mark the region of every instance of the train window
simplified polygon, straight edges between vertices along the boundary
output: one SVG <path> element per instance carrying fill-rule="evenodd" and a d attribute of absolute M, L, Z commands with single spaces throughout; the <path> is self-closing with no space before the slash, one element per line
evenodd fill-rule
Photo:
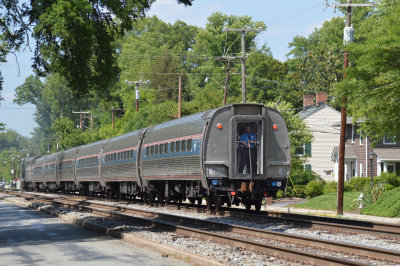
<path fill-rule="evenodd" d="M 129 151 L 131 152 L 131 159 L 133 159 L 134 155 L 134 151 L 133 150 Z"/>
<path fill-rule="evenodd" d="M 167 154 L 168 152 L 168 143 L 164 143 L 164 154 Z"/>
<path fill-rule="evenodd" d="M 150 146 L 149 148 L 149 146 L 147 147 L 146 148 L 146 157 L 150 156 L 149 155 Z"/>
<path fill-rule="evenodd" d="M 170 151 L 172 154 L 175 150 L 174 146 L 175 148 L 175 142 L 171 142 L 170 145 Z"/>
<path fill-rule="evenodd" d="M 191 152 L 192 150 L 192 139 L 188 139 L 187 142 L 187 151 Z"/>
<path fill-rule="evenodd" d="M 153 144 L 150 148 L 150 156 L 153 156 L 154 154 L 154 146 Z"/>
<path fill-rule="evenodd" d="M 181 143 L 181 151 L 184 152 L 186 151 L 186 140 L 182 140 Z"/>
<path fill-rule="evenodd" d="M 179 152 L 180 148 L 180 141 L 176 141 L 175 144 L 175 152 Z"/>
<path fill-rule="evenodd" d="M 155 155 L 158 155 L 159 147 L 159 145 L 155 145 Z"/>

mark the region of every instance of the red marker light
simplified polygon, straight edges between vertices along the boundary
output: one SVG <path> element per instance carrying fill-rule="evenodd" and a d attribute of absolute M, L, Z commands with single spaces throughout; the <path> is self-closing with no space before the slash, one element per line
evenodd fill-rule
<path fill-rule="evenodd" d="M 221 130 L 222 130 L 223 126 L 222 128 L 222 124 L 218 123 L 217 126 L 218 129 Z"/>
<path fill-rule="evenodd" d="M 272 128 L 274 129 L 272 130 L 277 130 L 278 128 L 279 127 L 275 124 L 273 124 Z"/>
<path fill-rule="evenodd" d="M 265 192 L 263 193 L 264 197 L 267 197 L 269 195 L 267 194 L 269 193 Z"/>
<path fill-rule="evenodd" d="M 236 193 L 235 191 L 231 191 L 230 193 L 233 197 L 234 195 L 235 197 Z"/>

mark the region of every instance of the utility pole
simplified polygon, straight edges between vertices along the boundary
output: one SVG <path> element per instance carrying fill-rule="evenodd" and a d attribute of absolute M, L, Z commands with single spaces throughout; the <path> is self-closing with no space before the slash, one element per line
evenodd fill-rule
<path fill-rule="evenodd" d="M 89 111 L 84 111 L 86 112 L 81 111 L 77 112 L 78 111 L 72 111 L 73 114 L 79 114 L 80 116 L 80 130 L 83 131 L 83 115 L 85 114 L 89 114 Z"/>
<path fill-rule="evenodd" d="M 139 84 L 147 84 L 151 82 L 149 80 L 145 81 L 140 80 L 138 81 L 131 81 L 125 80 L 125 83 L 130 84 L 135 84 L 135 88 L 136 104 L 136 112 L 140 111 L 139 110 L 139 101 L 140 95 L 139 88 Z"/>
<path fill-rule="evenodd" d="M 181 76 L 179 76 L 179 86 L 178 101 L 178 118 L 182 117 L 181 116 L 181 103 L 182 89 L 182 85 Z"/>
<path fill-rule="evenodd" d="M 112 107 L 111 109 L 105 109 L 105 111 L 111 111 L 112 124 L 112 128 L 114 131 L 115 127 L 115 118 L 114 111 L 124 111 L 127 109 L 120 108 L 116 108 Z"/>
<path fill-rule="evenodd" d="M 235 59 L 237 57 L 229 56 L 221 56 L 223 57 L 219 57 L 219 60 L 227 63 L 226 72 L 225 84 L 224 91 L 223 105 L 226 105 L 227 98 L 227 94 L 229 81 L 229 76 L 231 68 L 231 61 Z"/>
<path fill-rule="evenodd" d="M 343 203 L 344 181 L 345 152 L 346 130 L 346 124 L 347 112 L 346 107 L 347 101 L 347 97 L 343 95 L 341 110 L 341 129 L 340 133 L 339 156 L 339 168 L 337 200 L 337 215 L 343 215 Z M 347 0 L 348 4 L 328 4 L 327 0 L 324 7 L 334 7 L 336 12 L 336 7 L 347 7 L 347 13 L 346 26 L 344 30 L 344 45 L 348 44 L 353 41 L 354 32 L 354 28 L 352 27 L 351 20 L 352 7 L 361 7 L 374 6 L 374 3 L 366 4 L 352 4 L 351 0 Z M 344 70 L 346 70 L 349 65 L 349 53 L 346 48 L 344 56 Z M 346 79 L 346 72 L 344 72 L 343 78 Z"/>
<path fill-rule="evenodd" d="M 231 29 L 227 28 L 224 30 L 229 31 L 241 32 L 241 55 L 242 71 L 242 103 L 246 103 L 246 71 L 245 67 L 246 61 L 245 48 L 246 50 L 245 43 L 245 37 L 247 32 L 254 31 L 258 31 L 258 32 L 262 31 L 262 28 L 243 28 Z"/>

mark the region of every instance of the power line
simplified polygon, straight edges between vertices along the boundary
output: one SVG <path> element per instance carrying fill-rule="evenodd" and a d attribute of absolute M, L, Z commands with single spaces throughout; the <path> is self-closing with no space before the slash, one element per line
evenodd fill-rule
<path fill-rule="evenodd" d="M 182 73 L 176 72 L 177 73 L 170 72 L 172 73 L 156 72 L 138 72 L 124 71 L 120 72 L 122 73 L 139 74 L 146 74 L 163 75 L 225 75 L 225 73 L 211 73 L 213 72 L 206 73 L 196 72 L 190 73 L 186 73 L 180 72 Z M 239 75 L 242 73 L 229 73 L 232 75 Z"/>

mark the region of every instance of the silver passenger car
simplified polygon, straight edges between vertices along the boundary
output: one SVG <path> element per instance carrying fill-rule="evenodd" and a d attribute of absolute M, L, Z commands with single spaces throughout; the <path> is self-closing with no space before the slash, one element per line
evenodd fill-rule
<path fill-rule="evenodd" d="M 78 190 L 83 194 L 99 193 L 106 194 L 110 197 L 140 197 L 151 200 L 167 201 L 171 200 L 180 201 L 186 198 L 200 203 L 205 196 L 209 204 L 213 204 L 217 207 L 224 203 L 230 204 L 243 202 L 248 209 L 252 204 L 259 210 L 263 196 L 272 196 L 280 189 L 285 189 L 290 168 L 290 149 L 288 132 L 284 119 L 278 111 L 259 104 L 234 104 L 191 115 L 163 123 L 109 139 L 70 149 L 61 153 L 34 159 L 33 166 L 33 186 L 37 188 L 46 188 L 56 180 L 57 187 L 64 190 Z M 27 170 L 24 176 L 31 175 Z M 49 164 L 49 169 L 42 167 Z M 56 161 L 55 169 L 51 168 Z M 55 177 L 50 176 L 54 172 Z"/>

